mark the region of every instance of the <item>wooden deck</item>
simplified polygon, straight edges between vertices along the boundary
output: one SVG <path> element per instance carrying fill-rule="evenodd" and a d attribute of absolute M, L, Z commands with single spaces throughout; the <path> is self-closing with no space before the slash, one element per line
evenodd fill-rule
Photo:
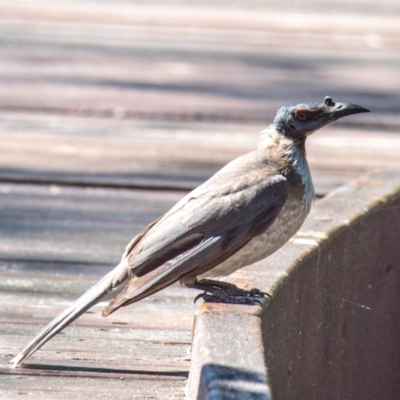
<path fill-rule="evenodd" d="M 51 0 L 0 2 L 0 326 L 0 398 L 10 399 L 34 396 L 41 399 L 100 398 L 138 398 L 153 399 L 182 398 L 189 368 L 192 321 L 197 306 L 193 305 L 194 292 L 175 286 L 103 320 L 96 306 L 32 357 L 28 369 L 8 370 L 7 361 L 48 321 L 114 265 L 132 236 L 231 159 L 254 148 L 258 140 L 257 133 L 270 123 L 278 106 L 305 101 L 319 102 L 327 95 L 368 107 L 373 112 L 340 121 L 309 138 L 307 151 L 319 197 L 363 173 L 379 169 L 400 169 L 400 2 L 393 0 L 366 3 L 359 1 L 303 2 L 250 0 L 186 2 L 178 0 L 160 2 Z"/>

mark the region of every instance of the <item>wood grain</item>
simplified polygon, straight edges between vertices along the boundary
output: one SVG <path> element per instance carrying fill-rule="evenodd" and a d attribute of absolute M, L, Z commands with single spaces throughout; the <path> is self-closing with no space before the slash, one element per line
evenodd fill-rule
<path fill-rule="evenodd" d="M 183 398 L 183 388 L 189 366 L 188 354 L 191 337 L 192 318 L 197 307 L 192 303 L 196 292 L 176 285 L 107 319 L 100 317 L 101 306 L 95 307 L 34 355 L 24 370 L 9 370 L 6 362 L 28 342 L 39 329 L 93 284 L 116 264 L 125 246 L 133 235 L 154 218 L 154 213 L 161 213 L 177 200 L 179 193 L 135 191 L 98 188 L 82 188 L 16 184 L 0 186 L 0 234 L 2 239 L 0 246 L 0 301 L 2 305 L 0 316 L 0 388 L 3 396 L 38 393 L 49 399 L 57 393 L 57 398 L 69 398 L 77 386 L 81 395 L 95 398 L 105 391 L 110 398 L 135 396 L 162 397 L 175 393 L 174 398 Z"/>
<path fill-rule="evenodd" d="M 32 394 L 42 399 L 96 398 L 183 399 L 193 312 L 193 292 L 175 286 L 105 320 L 98 316 L 99 308 L 77 320 L 76 324 L 55 338 L 32 358 L 33 368 L 11 371 L 5 363 L 40 327 L 114 265 L 132 236 L 227 162 L 257 146 L 258 132 L 271 122 L 278 107 L 299 102 L 319 102 L 327 95 L 366 106 L 372 113 L 342 120 L 310 137 L 306 148 L 319 197 L 365 172 L 386 168 L 399 170 L 400 44 L 399 1 L 389 0 L 374 2 L 337 0 L 323 3 L 318 1 L 205 0 L 200 3 L 177 0 L 156 1 L 118 0 L 112 3 L 102 0 L 0 1 L 0 302 L 0 397 L 11 399 Z"/>

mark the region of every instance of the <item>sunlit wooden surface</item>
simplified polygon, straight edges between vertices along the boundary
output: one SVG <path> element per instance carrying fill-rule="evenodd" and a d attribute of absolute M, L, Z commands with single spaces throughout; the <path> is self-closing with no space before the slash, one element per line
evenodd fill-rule
<path fill-rule="evenodd" d="M 175 286 L 103 320 L 97 307 L 80 318 L 74 326 L 65 330 L 29 360 L 29 369 L 9 370 L 6 362 L 52 317 L 117 263 L 126 243 L 142 228 L 231 159 L 257 146 L 259 132 L 271 122 L 278 107 L 297 102 L 320 102 L 327 95 L 371 108 L 372 113 L 350 117 L 318 132 L 308 140 L 308 156 L 319 196 L 366 172 L 381 169 L 400 169 L 400 44 L 400 2 L 320 1 L 181 1 L 55 1 L 0 1 L 0 300 L 0 397 L 12 399 L 33 396 L 43 399 L 98 398 L 182 398 L 190 360 L 189 355 L 195 292 Z"/>

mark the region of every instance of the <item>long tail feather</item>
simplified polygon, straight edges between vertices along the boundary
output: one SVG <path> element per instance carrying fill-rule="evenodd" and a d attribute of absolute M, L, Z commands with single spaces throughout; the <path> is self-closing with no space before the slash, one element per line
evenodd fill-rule
<path fill-rule="evenodd" d="M 109 273 L 80 297 L 71 305 L 50 322 L 26 347 L 11 360 L 9 364 L 13 368 L 20 366 L 25 360 L 40 348 L 55 335 L 94 305 L 100 301 L 114 288 L 124 281 L 128 276 L 128 269 L 124 260 L 114 270 Z"/>

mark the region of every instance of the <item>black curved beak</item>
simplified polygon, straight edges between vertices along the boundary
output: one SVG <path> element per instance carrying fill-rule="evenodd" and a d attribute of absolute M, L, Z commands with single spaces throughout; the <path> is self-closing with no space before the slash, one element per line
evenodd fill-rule
<path fill-rule="evenodd" d="M 329 118 L 330 122 L 341 118 L 347 116 L 360 113 L 369 112 L 371 111 L 361 106 L 349 103 L 337 102 L 333 102 L 332 98 L 326 97 L 323 104 L 320 105 L 320 107 L 323 111 L 325 115 Z"/>

